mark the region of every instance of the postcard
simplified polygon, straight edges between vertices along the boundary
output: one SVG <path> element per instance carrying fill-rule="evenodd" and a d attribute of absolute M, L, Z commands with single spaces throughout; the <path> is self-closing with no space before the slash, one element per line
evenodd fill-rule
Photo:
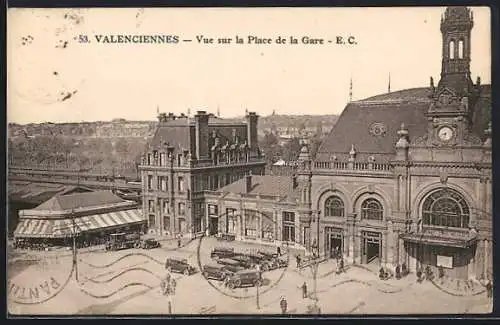
<path fill-rule="evenodd" d="M 321 8 L 115 8 L 49 9 L 9 8 L 7 13 L 8 123 L 8 190 L 7 301 L 10 316 L 77 316 L 211 315 L 328 315 L 491 314 L 493 301 L 491 35 L 489 7 L 327 7 Z"/>

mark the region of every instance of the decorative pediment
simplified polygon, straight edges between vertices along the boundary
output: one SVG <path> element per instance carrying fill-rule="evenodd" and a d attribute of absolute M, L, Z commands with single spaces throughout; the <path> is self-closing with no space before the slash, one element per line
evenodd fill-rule
<path fill-rule="evenodd" d="M 451 90 L 449 88 L 446 87 L 440 91 L 437 96 L 437 100 L 440 105 L 448 106 L 448 105 L 452 104 L 457 101 L 457 97 L 455 93 Z"/>

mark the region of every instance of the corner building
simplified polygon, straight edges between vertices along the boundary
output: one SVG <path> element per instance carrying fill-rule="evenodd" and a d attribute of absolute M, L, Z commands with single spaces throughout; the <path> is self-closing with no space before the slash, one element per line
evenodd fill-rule
<path fill-rule="evenodd" d="M 442 17 L 441 28 L 443 45 L 441 77 L 437 86 L 431 77 L 429 87 L 402 90 L 349 103 L 319 150 L 315 161 L 304 164 L 298 174 L 304 184 L 311 184 L 303 197 L 300 230 L 308 240 L 303 244 L 328 256 L 334 247 L 340 246 L 348 262 L 391 267 L 404 263 L 413 271 L 428 265 L 434 268 L 442 266 L 448 276 L 462 279 L 492 277 L 492 172 L 491 149 L 491 85 L 481 85 L 479 76 L 473 84 L 470 73 L 472 13 L 467 7 L 448 7 Z"/>
<path fill-rule="evenodd" d="M 206 219 L 207 214 L 204 194 L 205 190 L 216 190 L 240 179 L 250 173 L 257 175 L 264 174 L 265 164 L 257 143 L 257 130 L 258 116 L 252 112 L 246 114 L 246 122 L 219 118 L 204 111 L 198 111 L 194 118 L 185 115 L 177 116 L 171 113 L 159 115 L 159 123 L 154 136 L 146 149 L 139 167 L 142 185 L 143 214 L 147 217 L 148 232 L 160 235 L 182 234 L 189 237 L 203 234 L 207 228 Z"/>

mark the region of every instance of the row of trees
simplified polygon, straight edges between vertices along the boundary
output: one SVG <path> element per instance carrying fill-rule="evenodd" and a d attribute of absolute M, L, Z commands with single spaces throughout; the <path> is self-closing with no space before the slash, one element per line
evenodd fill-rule
<path fill-rule="evenodd" d="M 291 161 L 295 161 L 298 159 L 302 145 L 299 138 L 296 137 L 292 138 L 283 145 L 280 144 L 279 139 L 275 134 L 271 133 L 265 133 L 264 137 L 260 143 L 260 146 L 266 157 L 267 164 L 271 164 L 281 159 L 282 159 L 288 162 Z M 312 159 L 314 159 L 322 140 L 321 134 L 317 134 L 309 140 L 309 148 L 310 154 Z"/>
<path fill-rule="evenodd" d="M 52 168 L 65 168 L 76 169 L 80 168 L 102 173 L 115 173 L 129 176 L 136 175 L 137 171 L 136 169 L 147 141 L 143 138 L 90 138 L 77 140 L 71 137 L 57 136 L 38 136 L 31 138 L 17 138 L 8 140 L 8 160 L 10 165 L 25 166 L 34 166 Z"/>

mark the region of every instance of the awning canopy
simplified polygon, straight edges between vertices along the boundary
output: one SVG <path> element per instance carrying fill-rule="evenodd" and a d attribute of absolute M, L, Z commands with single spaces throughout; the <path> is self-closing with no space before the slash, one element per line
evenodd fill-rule
<path fill-rule="evenodd" d="M 400 237 L 407 242 L 411 242 L 415 243 L 428 245 L 443 246 L 461 248 L 466 248 L 474 244 L 477 239 L 477 235 L 467 235 L 462 237 L 454 236 L 436 236 L 431 234 L 419 233 L 408 233 L 406 234 L 401 234 Z"/>
<path fill-rule="evenodd" d="M 133 209 L 106 213 L 74 218 L 75 219 L 21 219 L 18 224 L 14 232 L 14 236 L 20 238 L 56 238 L 71 237 L 74 231 L 77 234 L 119 227 L 124 225 L 142 223 L 146 221 L 142 214 L 142 209 Z"/>

